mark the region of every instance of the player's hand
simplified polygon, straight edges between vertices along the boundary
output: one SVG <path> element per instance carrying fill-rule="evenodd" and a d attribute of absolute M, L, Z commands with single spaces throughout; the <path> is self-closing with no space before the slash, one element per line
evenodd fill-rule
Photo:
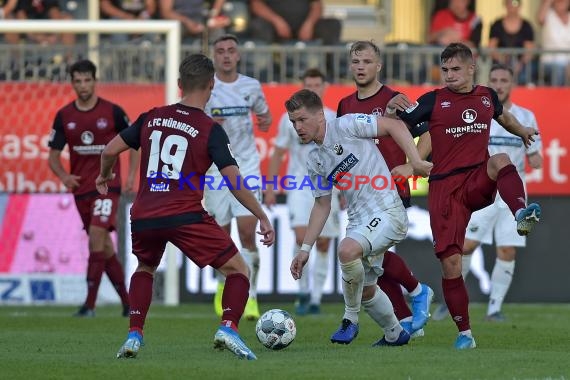
<path fill-rule="evenodd" d="M 395 182 L 402 182 L 413 176 L 414 170 L 411 164 L 407 163 L 405 164 L 394 167 L 391 171 L 391 174 Z"/>
<path fill-rule="evenodd" d="M 414 162 L 410 162 L 413 168 L 413 174 L 416 175 L 424 177 L 428 177 L 430 173 L 433 166 L 434 165 L 430 162 L 423 160 L 419 160 L 421 161 Z"/>
<path fill-rule="evenodd" d="M 71 190 L 73 190 L 81 185 L 79 181 L 82 177 L 75 175 L 71 174 L 67 174 L 62 180 L 63 184 L 68 188 Z"/>
<path fill-rule="evenodd" d="M 302 25 L 298 32 L 298 39 L 302 41 L 308 41 L 313 39 L 314 28 L 314 24 L 310 21 L 305 21 Z"/>
<path fill-rule="evenodd" d="M 276 195 L 274 190 L 272 189 L 267 189 L 265 192 L 263 200 L 263 202 L 270 210 L 276 203 Z"/>
<path fill-rule="evenodd" d="M 531 143 L 535 141 L 534 136 L 539 134 L 538 130 L 534 128 L 530 127 L 524 127 L 525 131 L 523 135 L 521 137 L 523 140 L 524 145 L 528 148 L 531 144 Z"/>
<path fill-rule="evenodd" d="M 288 23 L 282 18 L 278 17 L 274 20 L 273 25 L 278 36 L 282 39 L 290 39 L 292 36 L 291 28 L 290 28 Z"/>
<path fill-rule="evenodd" d="M 108 191 L 108 186 L 107 182 L 110 181 L 115 178 L 115 174 L 111 173 L 109 177 L 103 177 L 101 174 L 97 177 L 95 182 L 97 191 L 102 195 L 106 195 Z"/>
<path fill-rule="evenodd" d="M 408 108 L 412 106 L 413 104 L 408 97 L 404 94 L 400 93 L 393 97 L 387 104 L 386 109 L 394 109 L 394 108 L 400 111 L 404 111 Z"/>
<path fill-rule="evenodd" d="M 297 280 L 301 278 L 302 272 L 304 267 L 308 261 L 309 257 L 309 253 L 305 251 L 301 250 L 299 250 L 294 258 L 293 258 L 290 269 L 292 276 L 295 280 Z"/>
<path fill-rule="evenodd" d="M 270 220 L 266 218 L 264 219 L 260 219 L 260 229 L 261 230 L 256 233 L 263 236 L 263 238 L 259 241 L 262 242 L 265 246 L 269 247 L 274 244 L 275 238 L 275 232 L 273 228 L 273 227 L 269 221 Z"/>
<path fill-rule="evenodd" d="M 257 117 L 258 129 L 262 132 L 266 132 L 270 129 L 272 119 L 269 113 L 261 115 L 257 115 Z"/>

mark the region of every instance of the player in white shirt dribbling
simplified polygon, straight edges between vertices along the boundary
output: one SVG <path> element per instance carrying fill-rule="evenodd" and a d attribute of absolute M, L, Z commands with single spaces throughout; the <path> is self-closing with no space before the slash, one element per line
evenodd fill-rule
<path fill-rule="evenodd" d="M 349 114 L 326 123 L 321 98 L 310 90 L 303 89 L 295 93 L 285 104 L 290 119 L 302 143 L 316 142 L 317 148 L 309 152 L 308 171 L 314 188 L 313 193 L 315 199 L 306 233 L 301 247 L 291 264 L 291 272 L 294 279 L 300 278 L 312 247 L 323 228 L 330 212 L 332 187 L 340 187 L 347 202 L 348 223 L 346 237 L 339 243 L 338 254 L 342 275 L 342 282 L 345 310 L 341 325 L 331 337 L 332 343 L 349 344 L 358 334 L 358 316 L 361 306 L 384 331 L 384 336 L 373 345 L 377 346 L 400 346 L 408 343 L 410 336 L 402 327 L 394 313 L 393 307 L 388 297 L 376 284 L 378 278 L 382 273 L 382 261 L 384 253 L 387 249 L 405 238 L 408 222 L 406 212 L 394 186 L 384 186 L 384 182 L 390 183 L 391 174 L 381 154 L 374 144 L 372 137 L 391 135 L 408 156 L 416 174 L 425 176 L 429 174 L 432 164 L 421 160 L 411 135 L 406 126 L 400 121 L 372 115 L 360 114 Z"/>
<path fill-rule="evenodd" d="M 497 257 L 491 276 L 491 290 L 486 317 L 487 321 L 500 322 L 506 320 L 501 311 L 503 301 L 510 287 L 514 272 L 516 247 L 526 247 L 526 237 L 517 234 L 517 224 L 508 207 L 497 192 L 494 204 L 473 213 L 466 230 L 466 235 L 463 252 L 463 278 L 468 275 L 472 254 L 481 244 L 491 244 L 495 241 Z M 532 168 L 537 169 L 542 167 L 541 142 L 540 135 L 535 136 L 535 142 L 526 149 L 521 138 L 508 132 L 493 119 L 491 126 L 489 145 L 489 154 L 506 153 L 516 168 L 524 184 L 525 174 L 525 164 L 526 158 Z M 495 90 L 503 107 L 513 114 L 522 125 L 538 129 L 536 118 L 532 111 L 512 103 L 510 96 L 514 83 L 513 72 L 510 67 L 500 64 L 492 65 L 489 76 L 489 86 Z M 434 313 L 434 319 L 443 319 L 447 314 L 447 308 L 440 306 Z"/>
<path fill-rule="evenodd" d="M 288 185 L 287 196 L 287 205 L 289 212 L 291 226 L 295 235 L 295 245 L 293 255 L 299 250 L 308 225 L 310 212 L 314 201 L 311 189 L 307 186 L 299 186 L 307 175 L 307 160 L 310 151 L 316 148 L 316 143 L 301 144 L 286 111 L 279 120 L 279 130 L 274 145 L 274 150 L 269 163 L 268 178 L 271 179 L 277 176 L 285 153 L 289 150 L 289 158 L 287 174 L 293 181 Z M 328 253 L 331 240 L 339 235 L 339 221 L 338 217 L 339 207 L 338 197 L 333 195 L 331 205 L 331 212 L 322 232 L 316 242 L 317 255 L 314 259 L 311 271 L 311 284 L 309 284 L 309 274 L 305 269 L 299 283 L 299 294 L 296 303 L 296 315 L 319 314 L 324 285 L 328 274 Z M 326 84 L 326 77 L 319 69 L 313 68 L 305 71 L 302 78 L 304 88 L 313 91 L 322 99 Z M 264 202 L 269 208 L 276 203 L 275 189 L 269 181 L 265 193 Z M 324 107 L 324 116 L 327 121 L 335 119 L 337 114 L 331 109 Z"/>
<path fill-rule="evenodd" d="M 237 66 L 240 58 L 238 37 L 228 34 L 217 38 L 213 44 L 213 60 L 216 72 L 214 88 L 205 109 L 206 113 L 222 126 L 229 138 L 236 161 L 244 178 L 251 176 L 252 180 L 247 182 L 257 198 L 261 203 L 261 186 L 260 159 L 255 143 L 253 113 L 260 131 L 266 132 L 270 127 L 272 120 L 266 100 L 259 81 L 255 79 L 238 73 Z M 257 300 L 257 278 L 260 260 L 256 242 L 256 233 L 257 219 L 233 197 L 226 186 L 221 186 L 223 179 L 218 170 L 213 166 L 207 173 L 214 178 L 211 189 L 205 186 L 205 208 L 226 231 L 230 233 L 232 218 L 236 218 L 240 242 L 242 247 L 241 252 L 250 270 L 250 292 L 244 315 L 247 320 L 256 320 L 260 315 Z M 222 314 L 221 301 L 224 279 L 218 274 L 219 283 L 214 301 L 215 310 L 218 315 Z"/>

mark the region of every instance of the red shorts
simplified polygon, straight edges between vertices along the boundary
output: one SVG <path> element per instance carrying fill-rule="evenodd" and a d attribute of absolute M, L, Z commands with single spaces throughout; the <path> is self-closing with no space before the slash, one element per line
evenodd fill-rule
<path fill-rule="evenodd" d="M 462 253 L 465 238 L 466 228 L 472 213 L 493 203 L 497 187 L 497 183 L 488 177 L 487 170 L 487 160 L 477 168 L 437 180 L 430 181 L 428 197 L 428 202 L 431 228 L 434 240 L 434 248 L 436 256 L 441 260 L 454 254 Z"/>
<path fill-rule="evenodd" d="M 117 213 L 119 206 L 120 194 L 110 192 L 106 195 L 88 195 L 75 197 L 76 206 L 82 220 L 84 228 L 87 232 L 91 225 L 100 227 L 112 231 L 116 229 L 116 223 Z"/>
<path fill-rule="evenodd" d="M 201 268 L 209 265 L 215 268 L 219 268 L 235 255 L 238 251 L 230 236 L 216 223 L 213 217 L 205 215 L 203 221 L 170 228 L 158 228 L 132 232 L 132 244 L 133 254 L 144 264 L 153 267 L 158 266 L 163 255 L 167 242 L 171 243 L 181 250 L 183 254 Z"/>

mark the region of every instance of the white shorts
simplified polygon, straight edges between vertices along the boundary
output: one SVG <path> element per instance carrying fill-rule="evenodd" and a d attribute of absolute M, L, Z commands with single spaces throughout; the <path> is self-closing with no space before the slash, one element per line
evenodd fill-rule
<path fill-rule="evenodd" d="M 353 228 L 347 229 L 346 236 L 355 240 L 360 244 L 363 250 L 363 257 L 362 261 L 365 269 L 365 276 L 364 285 L 369 286 L 375 284 L 378 277 L 383 274 L 383 269 L 382 265 L 385 251 L 394 245 L 402 241 L 406 236 L 408 224 L 408 220 L 406 212 L 404 208 L 393 208 L 385 211 L 378 211 L 373 215 L 371 215 L 367 224 L 363 224 Z"/>
<path fill-rule="evenodd" d="M 289 213 L 291 227 L 299 227 L 308 226 L 309 219 L 312 208 L 314 204 L 314 198 L 310 190 L 292 190 L 287 193 L 287 205 Z M 322 232 L 319 236 L 333 238 L 339 236 L 339 210 L 340 208 L 337 194 L 333 192 L 331 199 L 331 211 Z"/>
<path fill-rule="evenodd" d="M 497 202 L 473 213 L 466 230 L 466 239 L 477 241 L 486 244 L 493 244 L 493 234 L 496 246 L 503 247 L 526 247 L 526 237 L 518 235 L 516 228 L 517 224 L 509 208 L 499 206 Z"/>
<path fill-rule="evenodd" d="M 232 195 L 227 186 L 218 187 L 222 179 L 220 176 L 216 176 L 211 188 L 207 185 L 204 190 L 204 206 L 207 212 L 214 217 L 217 223 L 221 226 L 225 226 L 231 223 L 232 218 L 252 215 L 250 211 L 245 207 Z M 261 204 L 261 189 L 259 188 L 252 191 L 256 198 Z M 251 186 L 254 187 L 257 185 L 261 186 L 261 184 L 251 180 Z M 254 174 L 248 173 L 247 175 L 253 175 L 260 179 L 261 177 L 259 172 Z M 242 174 L 244 178 L 246 175 L 247 174 Z"/>

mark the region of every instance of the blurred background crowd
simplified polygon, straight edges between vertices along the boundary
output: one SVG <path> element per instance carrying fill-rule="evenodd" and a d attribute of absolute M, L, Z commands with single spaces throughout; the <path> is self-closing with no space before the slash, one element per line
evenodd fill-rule
<path fill-rule="evenodd" d="M 243 48 L 241 68 L 244 73 L 254 76 L 263 82 L 293 83 L 307 67 L 319 67 L 327 72 L 332 82 L 351 81 L 347 74 L 347 45 L 358 39 L 372 40 L 383 47 L 384 61 L 383 80 L 389 83 L 420 84 L 435 84 L 439 82 L 438 55 L 443 45 L 458 41 L 465 42 L 477 52 L 479 68 L 482 72 L 494 62 L 511 64 L 520 85 L 562 86 L 570 84 L 570 0 L 255 0 L 0 0 L 0 19 L 5 20 L 66 20 L 73 19 L 146 20 L 178 20 L 181 25 L 183 54 L 207 50 L 209 42 L 223 33 L 234 33 L 240 38 Z M 67 63 L 88 54 L 89 49 L 99 49 L 101 53 L 101 76 L 107 81 L 162 81 L 164 76 L 163 38 L 142 31 L 135 35 L 119 34 L 101 35 L 99 46 L 88 46 L 86 35 L 74 34 L 5 33 L 0 36 L 0 80 L 57 79 L 64 75 Z"/>

